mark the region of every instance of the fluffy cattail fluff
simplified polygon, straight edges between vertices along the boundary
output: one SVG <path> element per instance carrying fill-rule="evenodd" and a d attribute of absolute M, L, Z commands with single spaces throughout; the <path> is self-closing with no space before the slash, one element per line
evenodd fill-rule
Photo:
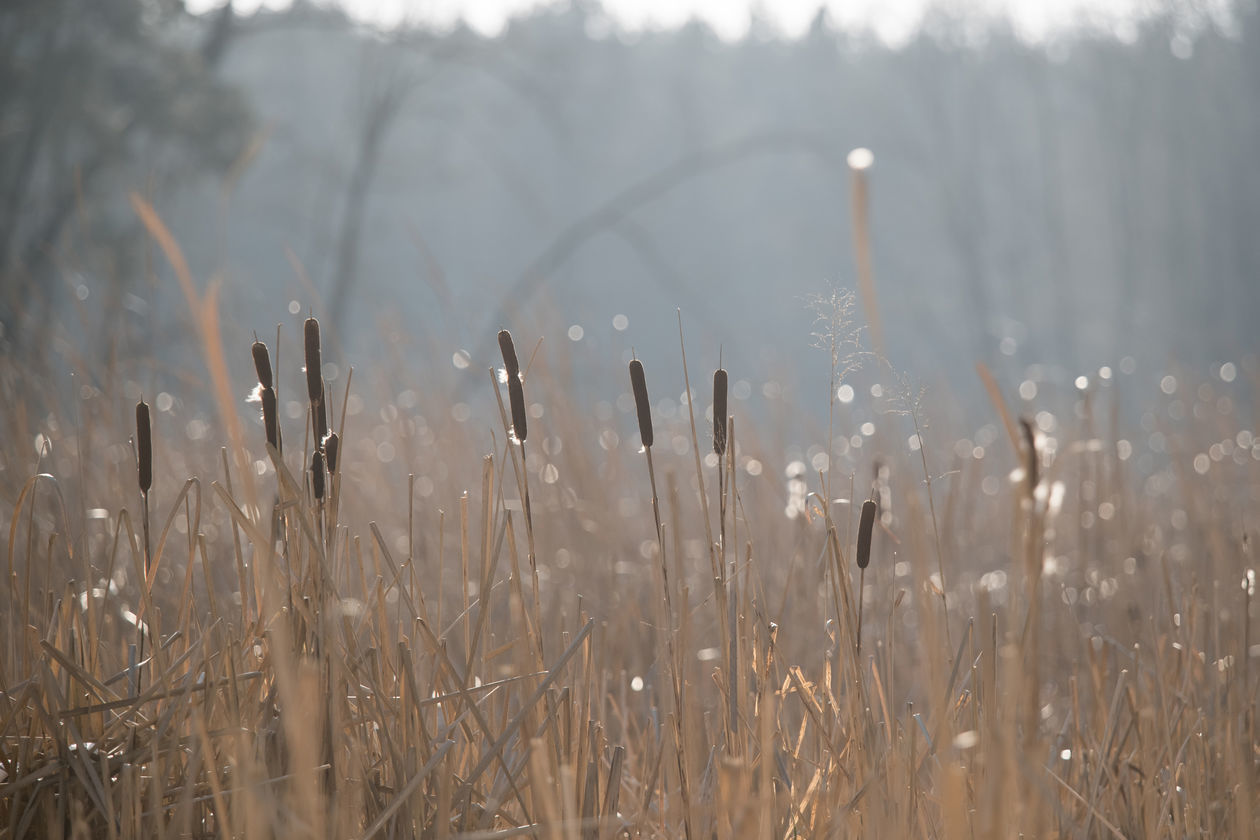
<path fill-rule="evenodd" d="M 252 345 L 252 356 L 260 385 L 266 390 L 274 387 L 272 375 L 272 369 L 267 346 L 257 339 Z"/>
<path fill-rule="evenodd" d="M 136 405 L 136 437 L 138 464 L 138 480 L 139 488 L 146 497 L 152 487 L 152 445 L 150 413 L 148 404 L 142 400 Z"/>
<path fill-rule="evenodd" d="M 329 434 L 326 440 L 324 449 L 328 472 L 331 476 L 336 473 L 339 447 L 339 437 L 335 432 Z"/>
<path fill-rule="evenodd" d="M 518 359 L 510 332 L 505 329 L 498 332 L 498 339 L 504 363 L 505 370 L 509 380 L 515 378 L 519 378 L 519 364 Z"/>
<path fill-rule="evenodd" d="M 713 378 L 713 447 L 715 454 L 722 457 L 726 448 L 727 426 L 727 405 L 728 375 L 724 369 L 719 368 L 715 372 Z"/>
<path fill-rule="evenodd" d="M 264 386 L 261 398 L 265 432 L 267 443 L 279 450 L 280 446 L 276 395 L 274 389 L 269 386 Z"/>
<path fill-rule="evenodd" d="M 877 507 L 875 500 L 868 500 L 863 503 L 859 526 L 856 559 L 859 569 L 865 569 L 869 565 L 872 540 L 872 535 Z"/>
<path fill-rule="evenodd" d="M 312 489 L 314 496 L 317 501 L 323 501 L 325 494 L 325 482 L 324 459 L 322 452 L 320 450 L 316 450 L 313 455 L 310 471 L 311 471 L 311 477 Z"/>
<path fill-rule="evenodd" d="M 629 370 L 636 407 L 642 443 L 645 448 L 651 447 L 654 441 L 652 420 L 649 400 L 642 363 L 635 358 L 629 364 Z"/>
<path fill-rule="evenodd" d="M 1032 423 L 1026 418 L 1020 418 L 1020 422 L 1026 447 L 1026 468 L 1030 491 L 1034 491 L 1039 482 L 1038 459 L 1034 429 Z"/>

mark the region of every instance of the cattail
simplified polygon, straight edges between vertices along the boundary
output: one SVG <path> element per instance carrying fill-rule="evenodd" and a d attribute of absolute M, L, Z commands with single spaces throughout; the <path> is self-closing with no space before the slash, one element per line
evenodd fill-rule
<path fill-rule="evenodd" d="M 874 521 L 877 509 L 877 503 L 873 500 L 868 500 L 863 503 L 859 526 L 856 558 L 858 567 L 864 570 L 869 565 Z"/>
<path fill-rule="evenodd" d="M 305 341 L 305 368 L 309 399 L 312 405 L 322 400 L 323 392 L 320 333 L 319 323 L 313 316 L 305 321 L 304 337 Z"/>
<path fill-rule="evenodd" d="M 265 432 L 267 443 L 279 451 L 280 447 L 276 394 L 273 388 L 269 386 L 264 386 L 261 397 Z"/>
<path fill-rule="evenodd" d="M 339 447 L 339 437 L 335 432 L 329 434 L 326 440 L 324 449 L 328 472 L 331 476 L 336 473 Z"/>
<path fill-rule="evenodd" d="M 311 473 L 312 490 L 316 501 L 323 501 L 325 493 L 325 482 L 324 459 L 322 452 L 317 449 L 313 455 L 310 469 Z"/>
<path fill-rule="evenodd" d="M 1026 468 L 1030 491 L 1035 490 L 1039 482 L 1038 459 L 1034 429 L 1032 423 L 1026 418 L 1020 418 L 1020 424 L 1022 429 L 1027 451 L 1026 455 L 1027 461 Z"/>
<path fill-rule="evenodd" d="M 642 363 L 635 358 L 629 364 L 629 370 L 638 418 L 642 443 L 645 448 L 650 448 L 654 441 L 653 428 L 649 400 Z"/>
<path fill-rule="evenodd" d="M 519 378 L 519 364 L 512 338 L 509 331 L 505 329 L 498 332 L 498 339 L 504 363 L 506 373 L 509 379 L 515 378 Z"/>
<path fill-rule="evenodd" d="M 318 322 L 313 316 L 305 320 L 304 331 L 305 359 L 308 396 L 314 412 L 314 431 L 316 448 L 321 448 L 328 431 L 325 394 L 322 376 L 320 330 Z"/>
<path fill-rule="evenodd" d="M 724 454 L 726 447 L 727 425 L 727 397 L 728 375 L 724 369 L 719 368 L 715 372 L 713 378 L 713 450 L 719 457 Z"/>
<path fill-rule="evenodd" d="M 136 434 L 138 465 L 138 480 L 139 488 L 146 497 L 152 487 L 152 443 L 150 413 L 148 404 L 142 400 L 136 406 Z"/>
<path fill-rule="evenodd" d="M 509 375 L 508 386 L 513 428 L 512 429 L 513 434 L 519 443 L 524 443 L 527 435 L 527 419 L 525 403 L 523 392 L 523 386 L 518 376 Z"/>
<path fill-rule="evenodd" d="M 317 447 L 322 447 L 329 433 L 329 429 L 327 417 L 325 393 L 321 383 L 319 398 L 315 406 L 315 421 L 316 425 L 315 430 Z"/>
<path fill-rule="evenodd" d="M 273 389 L 272 369 L 267 346 L 257 339 L 252 345 L 252 356 L 260 385 L 265 389 Z"/>

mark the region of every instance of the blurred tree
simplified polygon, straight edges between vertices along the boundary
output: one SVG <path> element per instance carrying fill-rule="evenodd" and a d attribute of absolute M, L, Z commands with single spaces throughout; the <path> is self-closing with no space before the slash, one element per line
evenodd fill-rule
<path fill-rule="evenodd" d="M 126 284 L 130 273 L 116 246 L 134 225 L 129 215 L 109 211 L 142 185 L 165 185 L 206 170 L 226 170 L 244 148 L 249 125 L 247 110 L 235 91 L 215 79 L 214 69 L 231 40 L 234 16 L 230 0 L 209 19 L 197 19 L 187 13 L 179 0 L 8 0 L 0 5 L 0 327 L 11 344 L 29 351 L 39 345 L 38 335 L 23 336 L 24 324 L 46 320 L 65 259 L 65 239 L 71 223 L 108 241 L 114 262 L 114 284 Z"/>

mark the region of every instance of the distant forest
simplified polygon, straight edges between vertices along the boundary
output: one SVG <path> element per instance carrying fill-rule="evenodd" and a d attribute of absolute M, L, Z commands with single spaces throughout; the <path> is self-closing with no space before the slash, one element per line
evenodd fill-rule
<path fill-rule="evenodd" d="M 547 336 L 552 354 L 575 349 L 575 378 L 585 376 L 582 357 L 601 356 L 599 370 L 628 353 L 677 369 L 676 308 L 680 306 L 698 349 L 753 379 L 817 375 L 827 361 L 809 348 L 809 294 L 855 285 L 846 153 L 862 145 L 875 153 L 869 174 L 874 266 L 891 362 L 922 380 L 974 386 L 977 359 L 1017 379 L 1035 362 L 1041 376 L 1066 380 L 1131 355 L 1152 371 L 1174 361 L 1205 366 L 1255 353 L 1260 302 L 1260 13 L 1244 2 L 1223 23 L 1182 2 L 1120 34 L 1084 31 L 1026 45 L 1003 23 L 933 14 L 918 37 L 895 50 L 866 35 L 837 31 L 822 12 L 804 38 L 788 42 L 757 23 L 742 42 L 724 43 L 703 25 L 629 36 L 610 25 L 597 3 L 576 2 L 517 20 L 493 40 L 467 30 L 375 32 L 310 3 L 245 18 L 227 11 L 194 19 L 164 3 L 135 0 L 23 0 L 0 12 L 0 217 L 4 340 L 29 353 L 46 325 L 79 318 L 85 339 L 118 352 L 150 353 L 184 336 L 182 293 L 142 236 L 126 196 L 144 194 L 172 228 L 200 282 L 221 276 L 226 324 L 243 332 L 272 330 L 296 306 L 321 313 L 352 358 L 386 358 L 391 334 L 400 333 L 452 373 L 451 353 L 467 349 L 475 373 L 493 362 L 493 331 L 503 325 Z"/>

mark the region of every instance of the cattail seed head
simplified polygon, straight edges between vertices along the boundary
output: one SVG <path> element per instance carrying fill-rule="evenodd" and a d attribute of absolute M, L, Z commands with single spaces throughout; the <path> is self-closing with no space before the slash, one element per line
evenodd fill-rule
<path fill-rule="evenodd" d="M 1039 481 L 1038 458 L 1034 428 L 1031 422 L 1026 418 L 1020 418 L 1020 423 L 1026 447 L 1026 471 L 1030 489 L 1035 490 Z"/>
<path fill-rule="evenodd" d="M 321 400 L 323 391 L 321 356 L 321 348 L 319 323 L 313 316 L 305 320 L 304 336 L 305 358 L 305 368 L 309 400 L 313 404 Z"/>
<path fill-rule="evenodd" d="M 327 415 L 325 394 L 321 380 L 318 399 L 314 404 L 315 410 L 314 422 L 315 420 L 315 435 L 317 448 L 322 448 L 329 431 Z"/>
<path fill-rule="evenodd" d="M 267 443 L 274 447 L 279 451 L 280 447 L 276 394 L 273 388 L 266 385 L 263 389 L 261 398 L 265 432 Z"/>
<path fill-rule="evenodd" d="M 863 503 L 860 519 L 856 558 L 858 567 L 863 570 L 869 565 L 872 540 L 872 535 L 877 507 L 875 500 L 868 500 Z"/>
<path fill-rule="evenodd" d="M 638 418 L 642 443 L 645 448 L 652 447 L 654 440 L 651 412 L 643 367 L 639 360 L 635 359 L 629 363 L 629 370 Z"/>
<path fill-rule="evenodd" d="M 265 389 L 270 389 L 274 388 L 271 363 L 267 346 L 257 339 L 252 345 L 252 356 L 260 385 Z"/>
<path fill-rule="evenodd" d="M 311 473 L 312 490 L 316 501 L 323 501 L 325 494 L 325 482 L 324 459 L 322 452 L 320 450 L 316 450 L 313 455 L 310 469 Z"/>
<path fill-rule="evenodd" d="M 726 370 L 719 368 L 714 372 L 713 381 L 713 448 L 716 455 L 722 456 L 726 450 L 727 427 L 727 404 L 728 376 Z"/>
<path fill-rule="evenodd" d="M 152 487 L 152 443 L 150 413 L 148 404 L 142 400 L 136 405 L 136 437 L 138 464 L 138 480 L 139 488 L 146 497 Z"/>
<path fill-rule="evenodd" d="M 518 375 L 513 375 L 509 370 L 508 386 L 512 420 L 512 432 L 518 443 L 524 443 L 527 435 L 527 416 L 522 383 Z"/>
<path fill-rule="evenodd" d="M 513 341 L 509 331 L 505 329 L 498 332 L 498 339 L 504 363 L 505 370 L 509 379 L 519 378 L 519 364 Z"/>
<path fill-rule="evenodd" d="M 324 450 L 327 467 L 329 474 L 332 475 L 336 473 L 337 469 L 339 446 L 339 437 L 335 432 L 329 434 L 325 442 Z"/>

